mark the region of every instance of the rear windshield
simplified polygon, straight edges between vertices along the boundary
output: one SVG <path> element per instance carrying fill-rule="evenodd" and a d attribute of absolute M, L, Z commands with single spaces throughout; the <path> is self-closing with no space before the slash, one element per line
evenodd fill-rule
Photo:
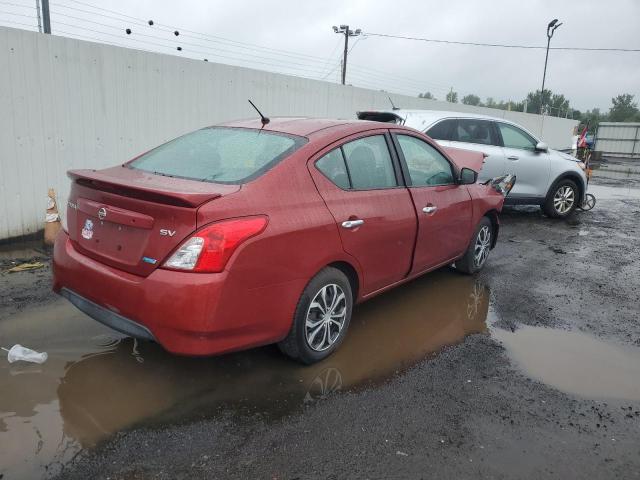
<path fill-rule="evenodd" d="M 213 127 L 199 130 L 182 136 L 156 148 L 129 163 L 128 167 L 161 175 L 219 183 L 228 183 L 235 184 L 247 182 L 260 176 L 279 161 L 292 153 L 306 142 L 306 138 L 253 129 L 221 127 Z"/>

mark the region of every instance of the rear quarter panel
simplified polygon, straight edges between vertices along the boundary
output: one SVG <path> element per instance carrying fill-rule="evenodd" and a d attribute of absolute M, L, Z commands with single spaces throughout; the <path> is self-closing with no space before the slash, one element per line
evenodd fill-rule
<path fill-rule="evenodd" d="M 228 218 L 263 214 L 270 218 L 264 232 L 241 245 L 231 258 L 226 267 L 227 275 L 217 317 L 232 318 L 234 327 L 253 328 L 264 333 L 264 343 L 281 340 L 290 328 L 295 308 L 302 292 L 311 278 L 326 265 L 338 261 L 350 263 L 361 277 L 356 261 L 343 251 L 336 223 L 319 194 L 306 167 L 306 162 L 314 146 L 307 145 L 257 179 L 242 186 L 239 192 L 209 202 L 198 209 L 197 222 L 199 228 L 211 222 Z"/>

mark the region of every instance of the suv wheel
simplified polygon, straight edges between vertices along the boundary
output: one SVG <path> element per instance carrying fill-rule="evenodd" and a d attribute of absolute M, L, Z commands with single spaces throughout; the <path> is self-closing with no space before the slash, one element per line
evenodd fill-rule
<path fill-rule="evenodd" d="M 550 190 L 543 206 L 543 210 L 548 217 L 557 218 L 562 218 L 566 217 L 573 212 L 580 202 L 579 195 L 579 191 L 575 182 L 567 178 L 556 183 Z"/>
<path fill-rule="evenodd" d="M 351 287 L 349 281 L 343 272 L 333 267 L 327 267 L 313 277 L 303 292 L 296 308 L 291 329 L 287 337 L 278 344 L 281 351 L 287 355 L 306 364 L 311 364 L 319 361 L 331 355 L 343 341 L 350 322 L 353 303 Z"/>

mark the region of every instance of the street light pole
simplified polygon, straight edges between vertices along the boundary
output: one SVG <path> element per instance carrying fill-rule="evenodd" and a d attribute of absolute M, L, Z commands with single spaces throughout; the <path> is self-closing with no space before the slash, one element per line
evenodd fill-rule
<path fill-rule="evenodd" d="M 544 112 L 544 89 L 545 85 L 546 73 L 548 58 L 550 43 L 551 38 L 552 38 L 555 31 L 563 23 L 558 23 L 558 19 L 555 19 L 548 23 L 547 32 L 547 37 L 548 39 L 546 52 L 544 68 L 542 83 L 541 96 L 541 100 L 540 113 L 543 114 Z"/>
<path fill-rule="evenodd" d="M 348 25 L 339 25 L 341 27 L 333 26 L 334 33 L 343 34 L 345 38 L 344 47 L 343 59 L 342 64 L 342 70 L 341 81 L 342 85 L 345 85 L 346 79 L 346 71 L 348 51 L 348 41 L 349 37 L 361 35 L 361 29 L 350 30 Z"/>

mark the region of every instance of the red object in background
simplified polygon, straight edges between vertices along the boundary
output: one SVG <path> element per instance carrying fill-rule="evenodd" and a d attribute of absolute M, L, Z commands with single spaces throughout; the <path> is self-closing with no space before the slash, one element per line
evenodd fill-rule
<path fill-rule="evenodd" d="M 193 179 L 179 178 L 179 168 L 201 168 L 198 162 L 171 156 L 171 142 L 123 165 L 102 170 L 77 170 L 68 172 L 73 181 L 67 212 L 67 230 L 58 236 L 54 251 L 54 288 L 96 319 L 120 329 L 135 336 L 154 339 L 171 352 L 192 355 L 217 354 L 281 341 L 288 334 L 299 298 L 311 278 L 328 265 L 348 265 L 357 277 L 356 303 L 463 256 L 483 215 L 496 220 L 505 198 L 489 186 L 479 184 L 463 185 L 457 181 L 461 166 L 481 167 L 483 154 L 444 150 L 424 135 L 412 129 L 373 122 L 300 119 L 274 119 L 263 128 L 259 121 L 237 122 L 192 133 L 210 136 L 202 145 L 218 145 L 218 149 L 252 148 L 258 160 L 276 147 L 259 148 L 248 142 L 228 142 L 225 137 L 249 131 L 258 145 L 271 135 L 282 145 L 295 145 L 242 181 L 228 180 L 255 168 L 243 153 L 228 164 L 216 153 L 207 152 L 203 159 L 229 167 L 208 182 L 203 172 L 193 173 Z M 315 162 L 353 141 L 378 136 L 383 147 L 366 147 L 392 159 L 396 184 L 389 188 L 343 189 L 337 184 L 352 180 L 338 175 L 330 179 Z M 427 144 L 451 164 L 453 182 L 447 185 L 410 185 L 408 167 L 395 136 L 406 135 Z M 158 174 L 138 168 L 149 154 L 166 169 Z M 339 228 L 343 221 L 365 220 L 364 226 L 351 229 Z M 373 182 L 381 179 L 379 166 L 373 165 L 368 170 Z M 198 154 L 198 145 L 191 145 L 189 154 Z M 422 213 L 432 204 L 438 211 Z"/>
<path fill-rule="evenodd" d="M 579 137 L 577 144 L 577 148 L 586 148 L 587 146 L 586 137 L 588 129 L 588 124 L 583 130 L 580 136 Z"/>

